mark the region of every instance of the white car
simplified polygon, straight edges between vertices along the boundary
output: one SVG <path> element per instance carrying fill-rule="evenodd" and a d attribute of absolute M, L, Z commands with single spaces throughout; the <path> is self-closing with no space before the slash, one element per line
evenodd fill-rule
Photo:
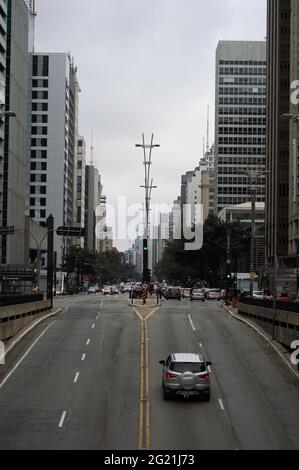
<path fill-rule="evenodd" d="M 264 295 L 263 291 L 253 291 L 252 297 L 253 299 L 262 300 L 264 299 Z"/>
<path fill-rule="evenodd" d="M 220 302 L 221 298 L 221 289 L 211 289 L 210 291 L 209 289 L 208 295 L 208 299 L 211 300 L 219 300 Z"/>
<path fill-rule="evenodd" d="M 92 286 L 88 288 L 88 294 L 96 294 L 97 292 L 95 287 L 93 286 Z"/>

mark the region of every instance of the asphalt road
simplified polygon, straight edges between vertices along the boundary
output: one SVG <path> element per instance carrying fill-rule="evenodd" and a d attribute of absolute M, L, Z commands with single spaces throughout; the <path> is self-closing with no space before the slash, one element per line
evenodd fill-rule
<path fill-rule="evenodd" d="M 64 309 L 60 315 L 37 328 L 10 356 L 4 373 L 0 371 L 0 385 L 7 372 L 12 372 L 8 379 L 0 388 L 0 449 L 98 449 L 121 450 L 144 448 L 162 450 L 227 449 L 299 449 L 299 386 L 271 349 L 249 328 L 223 312 L 217 303 L 196 303 L 173 301 L 163 302 L 160 310 L 138 308 L 134 311 L 122 297 L 79 296 L 57 300 L 55 305 Z M 172 352 L 202 352 L 212 363 L 212 398 L 210 403 L 193 400 L 163 401 L 161 386 L 161 367 L 158 362 Z"/>

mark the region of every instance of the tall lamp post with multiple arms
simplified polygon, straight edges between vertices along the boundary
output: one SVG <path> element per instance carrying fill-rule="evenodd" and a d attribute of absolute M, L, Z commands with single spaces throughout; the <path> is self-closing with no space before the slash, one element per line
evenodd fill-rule
<path fill-rule="evenodd" d="M 250 261 L 250 269 L 251 273 L 250 280 L 250 293 L 252 297 L 254 288 L 254 281 L 253 277 L 254 269 L 254 262 L 255 240 L 256 218 L 256 198 L 258 186 L 258 179 L 263 176 L 271 172 L 264 170 L 266 171 L 256 169 L 252 169 L 247 171 L 246 170 L 237 172 L 240 174 L 246 175 L 249 178 L 250 184 L 249 190 L 251 195 L 251 209 L 252 213 L 251 228 L 251 238 Z"/>
<path fill-rule="evenodd" d="M 136 144 L 136 148 L 142 148 L 144 155 L 144 162 L 143 162 L 145 170 L 145 183 L 142 187 L 145 191 L 145 227 L 143 245 L 143 282 L 150 282 L 149 265 L 149 242 L 149 220 L 150 204 L 151 200 L 152 190 L 158 187 L 153 185 L 153 179 L 150 178 L 150 174 L 152 162 L 152 152 L 154 148 L 158 148 L 161 146 L 158 144 L 154 144 L 154 136 L 152 133 L 151 142 L 148 146 L 145 142 L 145 137 L 142 133 L 142 144 Z M 147 159 L 147 151 L 149 151 L 149 155 Z"/>

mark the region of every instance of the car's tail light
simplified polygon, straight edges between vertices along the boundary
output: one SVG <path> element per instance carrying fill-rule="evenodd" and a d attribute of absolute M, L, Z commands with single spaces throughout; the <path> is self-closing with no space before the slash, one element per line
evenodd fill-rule
<path fill-rule="evenodd" d="M 173 379 L 177 377 L 176 375 L 169 373 L 166 374 L 166 379 Z"/>
<path fill-rule="evenodd" d="M 208 381 L 209 379 L 209 374 L 208 373 L 203 376 L 202 377 L 203 380 Z"/>

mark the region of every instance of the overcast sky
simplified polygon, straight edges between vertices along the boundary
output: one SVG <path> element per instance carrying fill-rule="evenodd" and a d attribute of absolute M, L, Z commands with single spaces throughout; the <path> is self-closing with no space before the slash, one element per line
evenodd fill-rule
<path fill-rule="evenodd" d="M 114 202 L 118 195 L 126 195 L 129 202 L 143 202 L 143 191 L 139 188 L 144 178 L 141 150 L 135 149 L 135 144 L 140 142 L 143 131 L 149 141 L 151 133 L 155 133 L 155 141 L 161 145 L 161 149 L 154 152 L 152 174 L 158 187 L 153 196 L 153 202 L 169 204 L 180 194 L 180 178 L 183 173 L 196 167 L 203 151 L 203 137 L 206 133 L 207 105 L 211 107 L 211 144 L 214 138 L 215 51 L 219 40 L 263 40 L 266 35 L 266 0 L 85 0 L 37 0 L 36 38 L 35 49 L 42 52 L 71 52 L 78 67 L 78 77 L 82 92 L 80 96 L 80 133 L 84 135 L 90 148 L 91 129 L 93 129 L 96 164 L 101 174 L 105 192 L 109 202 Z"/>

